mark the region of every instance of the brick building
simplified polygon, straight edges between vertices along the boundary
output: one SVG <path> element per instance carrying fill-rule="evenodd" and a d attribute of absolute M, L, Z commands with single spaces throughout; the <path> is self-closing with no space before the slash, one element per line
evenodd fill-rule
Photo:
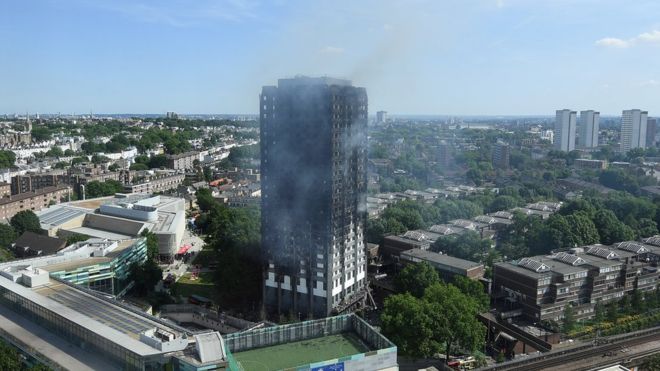
<path fill-rule="evenodd" d="M 27 210 L 38 211 L 49 206 L 52 203 L 56 204 L 60 203 L 62 199 L 68 199 L 71 189 L 68 185 L 60 185 L 53 187 L 49 187 L 34 191 L 6 197 L 0 198 L 0 219 L 8 220 L 20 211 Z"/>

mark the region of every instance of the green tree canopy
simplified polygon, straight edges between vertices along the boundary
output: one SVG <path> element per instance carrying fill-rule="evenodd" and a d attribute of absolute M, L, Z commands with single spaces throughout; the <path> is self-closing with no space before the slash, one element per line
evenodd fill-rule
<path fill-rule="evenodd" d="M 33 211 L 29 210 L 23 210 L 14 215 L 10 220 L 11 225 L 16 232 L 17 237 L 21 235 L 27 231 L 31 231 L 37 233 L 41 233 L 41 229 L 39 219 Z"/>
<path fill-rule="evenodd" d="M 86 185 L 85 190 L 86 198 L 92 198 L 108 196 L 123 192 L 124 188 L 120 182 L 115 180 L 110 179 L 103 182 L 98 181 L 94 181 L 90 182 Z"/>
<path fill-rule="evenodd" d="M 132 290 L 136 295 L 144 297 L 149 293 L 152 292 L 155 286 L 162 278 L 162 270 L 153 259 L 148 259 L 145 263 L 141 265 L 134 263 L 131 265 L 129 273 L 129 279 L 133 280 L 134 286 Z"/>
<path fill-rule="evenodd" d="M 421 262 L 414 264 L 408 264 L 402 271 L 398 273 L 395 279 L 395 283 L 398 290 L 402 292 L 408 292 L 418 298 L 423 296 L 426 289 L 440 280 L 438 273 L 428 262 Z"/>
<path fill-rule="evenodd" d="M 16 157 L 13 151 L 1 150 L 0 151 L 0 169 L 5 169 L 13 167 L 15 163 Z"/>

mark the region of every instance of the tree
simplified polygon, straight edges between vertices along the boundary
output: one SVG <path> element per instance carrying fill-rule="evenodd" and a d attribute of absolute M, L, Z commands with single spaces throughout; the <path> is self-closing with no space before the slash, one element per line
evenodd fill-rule
<path fill-rule="evenodd" d="M 643 371 L 655 371 L 660 370 L 660 354 L 656 354 L 649 357 L 645 359 L 641 366 L 640 370 Z"/>
<path fill-rule="evenodd" d="M 595 305 L 594 310 L 594 321 L 598 323 L 604 322 L 606 313 L 602 303 L 601 303 L 599 299 L 598 301 Z"/>
<path fill-rule="evenodd" d="M 574 310 L 571 304 L 567 304 L 564 308 L 562 326 L 562 331 L 566 334 L 570 332 L 575 328 L 576 322 L 574 311 Z"/>
<path fill-rule="evenodd" d="M 86 197 L 89 198 L 101 197 L 115 195 L 113 194 L 123 192 L 124 188 L 120 182 L 115 180 L 110 179 L 103 182 L 97 181 L 93 181 L 88 183 L 85 188 Z"/>
<path fill-rule="evenodd" d="M 108 170 L 113 171 L 113 172 L 119 170 L 120 168 L 120 166 L 116 163 L 111 164 L 108 168 Z"/>
<path fill-rule="evenodd" d="M 422 262 L 408 265 L 395 277 L 395 284 L 398 290 L 402 292 L 409 292 L 414 296 L 419 298 L 423 296 L 426 289 L 440 280 L 438 273 L 428 262 Z"/>
<path fill-rule="evenodd" d="M 147 259 L 147 261 L 141 265 L 137 263 L 132 264 L 129 271 L 129 277 L 134 283 L 133 292 L 139 296 L 146 296 L 149 292 L 153 291 L 154 287 L 162 278 L 162 271 L 155 261 L 151 259 Z"/>
<path fill-rule="evenodd" d="M 16 235 L 21 236 L 24 232 L 29 231 L 39 233 L 41 232 L 41 229 L 39 219 L 33 211 L 29 210 L 23 210 L 14 215 L 10 220 L 10 224 L 14 229 L 16 231 Z"/>
<path fill-rule="evenodd" d="M 260 211 L 256 208 L 229 208 L 216 202 L 209 211 L 208 243 L 217 253 L 218 261 L 223 262 L 223 269 L 215 270 L 215 276 L 220 302 L 229 307 L 240 308 L 246 310 L 254 310 L 261 297 L 261 285 L 262 259 L 260 245 L 261 236 Z"/>
<path fill-rule="evenodd" d="M 436 353 L 440 350 L 440 344 L 434 340 L 434 333 L 438 331 L 434 324 L 429 312 L 428 305 L 424 300 L 415 297 L 409 293 L 389 296 L 385 299 L 384 308 L 380 316 L 382 332 L 389 339 L 396 344 L 400 352 L 407 355 L 415 357 L 429 357 Z"/>
<path fill-rule="evenodd" d="M 423 299 L 429 303 L 430 310 L 429 314 L 433 322 L 434 327 L 433 340 L 435 344 L 444 344 L 447 362 L 452 352 L 459 349 L 470 352 L 480 348 L 484 341 L 486 329 L 477 318 L 480 308 L 476 300 L 464 294 L 456 287 L 452 285 L 437 283 L 427 289 Z"/>
<path fill-rule="evenodd" d="M 217 202 L 213 197 L 210 189 L 203 188 L 197 190 L 195 194 L 196 195 L 197 203 L 201 211 L 210 211 Z"/>
<path fill-rule="evenodd" d="M 506 195 L 502 195 L 495 198 L 490 204 L 488 208 L 490 212 L 494 212 L 504 210 L 508 210 L 514 208 L 519 205 L 519 200 L 514 197 Z"/>
<path fill-rule="evenodd" d="M 456 275 L 453 280 L 452 284 L 458 288 L 462 293 L 475 300 L 479 306 L 479 312 L 487 311 L 490 307 L 490 296 L 486 292 L 483 285 L 479 281 L 467 278 L 466 276 Z"/>
<path fill-rule="evenodd" d="M 610 322 L 614 323 L 617 319 L 619 316 L 618 308 L 616 304 L 617 303 L 612 302 L 607 304 L 606 317 L 608 322 Z"/>
<path fill-rule="evenodd" d="M 23 369 L 23 365 L 20 358 L 19 354 L 15 348 L 8 344 L 3 341 L 0 341 L 0 370 L 19 370 Z"/>
<path fill-rule="evenodd" d="M 9 248 L 14 241 L 15 241 L 17 237 L 14 228 L 10 225 L 0 223 L 0 247 Z"/>
<path fill-rule="evenodd" d="M 13 167 L 16 159 L 16 157 L 13 151 L 0 150 L 0 169 L 5 169 Z"/>
<path fill-rule="evenodd" d="M 143 163 L 135 163 L 130 166 L 130 170 L 138 171 L 145 170 L 149 170 L 149 166 Z"/>
<path fill-rule="evenodd" d="M 466 232 L 456 236 L 448 236 L 439 238 L 432 246 L 432 250 L 436 252 L 442 252 L 459 258 L 471 260 L 480 261 L 487 255 L 491 248 L 491 244 L 489 240 L 482 239 L 478 233 L 471 231 Z"/>
<path fill-rule="evenodd" d="M 630 314 L 634 311 L 633 310 L 631 302 L 631 299 L 629 295 L 624 295 L 622 299 L 620 300 L 619 305 L 623 314 Z"/>
<path fill-rule="evenodd" d="M 631 302 L 632 311 L 633 310 L 637 313 L 642 313 L 646 312 L 646 303 L 644 300 L 643 294 L 637 289 L 636 288 L 633 292 Z"/>
<path fill-rule="evenodd" d="M 139 235 L 146 238 L 147 252 L 148 259 L 157 259 L 159 252 L 159 246 L 158 239 L 155 233 L 148 230 L 150 229 L 146 229 Z"/>
<path fill-rule="evenodd" d="M 630 227 L 619 221 L 615 214 L 611 210 L 605 209 L 600 209 L 595 213 L 593 221 L 596 227 L 600 237 L 600 243 L 608 245 L 612 244 L 616 242 L 631 240 L 634 238 L 634 233 Z"/>

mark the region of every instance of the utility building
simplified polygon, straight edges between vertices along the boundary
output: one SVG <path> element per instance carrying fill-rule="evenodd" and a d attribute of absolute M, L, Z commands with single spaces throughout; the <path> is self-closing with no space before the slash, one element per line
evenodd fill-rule
<path fill-rule="evenodd" d="M 264 86 L 260 98 L 262 197 L 262 247 L 267 260 L 264 281 L 264 304 L 267 312 L 300 316 L 326 317 L 333 312 L 340 313 L 357 305 L 366 297 L 366 246 L 365 242 L 366 204 L 366 164 L 368 104 L 365 88 L 353 87 L 350 81 L 328 78 L 298 77 L 278 80 L 278 86 Z"/>

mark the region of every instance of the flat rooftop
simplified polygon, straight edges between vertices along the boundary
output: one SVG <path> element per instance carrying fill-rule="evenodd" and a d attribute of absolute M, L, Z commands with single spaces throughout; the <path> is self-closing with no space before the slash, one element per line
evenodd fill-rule
<path fill-rule="evenodd" d="M 74 232 L 74 233 L 86 235 L 92 237 L 113 240 L 122 240 L 134 238 L 134 236 L 131 236 L 117 233 L 99 229 L 86 227 L 78 227 L 76 228 L 67 229 L 67 231 Z"/>
<path fill-rule="evenodd" d="M 415 258 L 437 264 L 454 267 L 467 270 L 483 266 L 482 264 L 450 256 L 429 251 L 425 250 L 417 249 L 412 249 L 407 251 L 401 252 L 401 256 L 408 256 L 412 258 Z"/>
<path fill-rule="evenodd" d="M 138 315 L 119 306 L 93 296 L 62 283 L 53 280 L 48 284 L 35 289 L 34 292 L 40 295 L 58 303 L 74 311 L 78 315 L 83 315 L 95 321 L 120 332 L 134 339 L 139 340 L 141 332 L 158 327 L 174 333 L 179 333 L 174 329 L 166 327 L 149 319 L 145 316 Z"/>
<path fill-rule="evenodd" d="M 367 352 L 372 350 L 354 334 L 350 333 L 339 334 L 304 340 L 300 341 L 253 349 L 232 354 L 245 371 L 263 371 L 287 369 L 323 361 L 340 358 Z"/>
<path fill-rule="evenodd" d="M 77 259 L 60 263 L 46 265 L 40 268 L 49 272 L 50 273 L 62 271 L 70 271 L 80 267 L 83 267 L 110 262 L 118 256 L 124 251 L 132 246 L 137 240 L 131 239 L 127 240 L 118 241 L 118 245 L 115 249 L 104 256 L 94 257 L 90 257 L 82 259 Z"/>

